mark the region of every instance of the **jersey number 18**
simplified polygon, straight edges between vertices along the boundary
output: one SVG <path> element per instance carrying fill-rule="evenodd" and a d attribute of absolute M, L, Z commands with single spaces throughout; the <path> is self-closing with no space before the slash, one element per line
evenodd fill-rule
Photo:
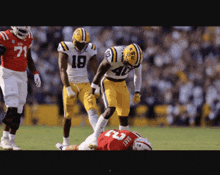
<path fill-rule="evenodd" d="M 74 55 L 73 54 L 72 59 L 73 57 L 72 68 L 84 68 L 85 66 L 86 60 L 86 56 L 84 55 L 80 55 L 77 57 L 77 61 L 76 59 L 76 55 Z"/>

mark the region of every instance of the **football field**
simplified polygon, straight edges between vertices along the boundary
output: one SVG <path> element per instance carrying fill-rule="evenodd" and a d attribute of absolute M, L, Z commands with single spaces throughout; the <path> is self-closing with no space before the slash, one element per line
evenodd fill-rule
<path fill-rule="evenodd" d="M 130 131 L 138 131 L 143 137 L 147 137 L 152 144 L 154 150 L 220 150 L 220 128 L 211 128 L 189 127 L 151 127 L 147 126 L 145 127 L 130 127 Z M 15 141 L 18 146 L 22 148 L 22 150 L 57 150 L 54 145 L 58 142 L 62 142 L 62 133 L 63 131 L 61 126 L 56 127 L 40 126 L 30 126 L 22 125 L 17 132 Z M 70 133 L 70 144 L 79 144 L 83 141 L 93 132 L 92 128 L 87 126 L 79 127 L 73 127 L 72 125 Z M 2 137 L 3 126 L 0 126 L 0 134 Z M 118 129 L 113 127 L 106 127 L 105 130 L 110 129 Z M 4 150 L 1 147 L 0 150 Z"/>

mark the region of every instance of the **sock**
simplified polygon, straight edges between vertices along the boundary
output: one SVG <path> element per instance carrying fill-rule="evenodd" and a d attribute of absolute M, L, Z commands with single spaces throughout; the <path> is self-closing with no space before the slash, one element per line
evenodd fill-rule
<path fill-rule="evenodd" d="M 11 134 L 9 134 L 9 140 L 14 140 L 15 139 L 15 135 Z"/>
<path fill-rule="evenodd" d="M 89 121 L 90 123 L 93 128 L 93 130 L 95 130 L 96 122 L 97 124 L 98 118 L 97 111 L 95 110 L 89 110 L 88 112 L 87 110 Z"/>
<path fill-rule="evenodd" d="M 98 120 L 96 124 L 94 132 L 95 137 L 98 138 L 101 133 L 102 131 L 103 133 L 104 129 L 106 126 L 108 122 L 108 119 L 106 119 L 101 115 L 98 119 Z"/>
<path fill-rule="evenodd" d="M 129 131 L 129 125 L 125 126 L 123 126 L 119 125 L 119 130 L 125 130 Z"/>
<path fill-rule="evenodd" d="M 3 131 L 3 137 L 9 137 L 9 132 L 7 131 Z"/>
<path fill-rule="evenodd" d="M 65 138 L 64 136 L 63 138 L 63 145 L 69 145 L 70 144 L 69 141 L 69 137 Z"/>

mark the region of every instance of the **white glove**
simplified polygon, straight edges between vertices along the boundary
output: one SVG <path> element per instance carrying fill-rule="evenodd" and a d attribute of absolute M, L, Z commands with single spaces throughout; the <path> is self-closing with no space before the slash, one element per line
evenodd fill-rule
<path fill-rule="evenodd" d="M 71 97 L 75 95 L 75 91 L 74 93 L 72 89 L 69 85 L 67 88 L 66 86 L 67 94 L 67 95 Z"/>
<path fill-rule="evenodd" d="M 34 79 L 36 86 L 37 87 L 41 87 L 41 80 L 39 74 L 34 74 Z"/>

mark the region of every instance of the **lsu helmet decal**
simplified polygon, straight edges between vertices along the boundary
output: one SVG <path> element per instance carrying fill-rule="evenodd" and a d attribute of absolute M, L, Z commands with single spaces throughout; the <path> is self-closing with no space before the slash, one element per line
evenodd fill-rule
<path fill-rule="evenodd" d="M 72 37 L 72 41 L 75 47 L 78 51 L 80 51 L 84 50 L 88 43 L 89 43 L 90 39 L 89 33 L 88 33 L 86 29 L 82 28 L 77 28 L 74 32 Z"/>
<path fill-rule="evenodd" d="M 128 64 L 132 66 L 139 66 L 141 63 L 143 59 L 143 54 L 141 48 L 136 44 L 134 43 L 129 45 L 124 49 L 123 54 L 123 62 L 126 64 Z"/>

